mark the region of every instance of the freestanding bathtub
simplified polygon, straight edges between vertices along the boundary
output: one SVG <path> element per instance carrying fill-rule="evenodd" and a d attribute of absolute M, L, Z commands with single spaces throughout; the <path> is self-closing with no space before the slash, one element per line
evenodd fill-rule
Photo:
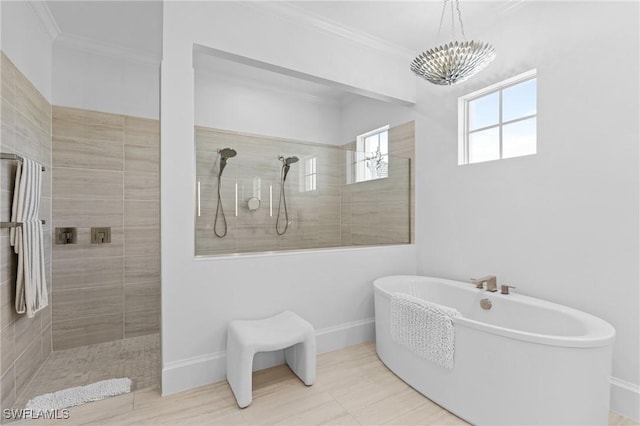
<path fill-rule="evenodd" d="M 608 425 L 612 347 L 615 335 L 615 329 L 602 319 L 574 309 L 542 300 L 516 294 L 503 295 L 478 289 L 470 284 L 443 279 L 415 276 L 390 276 L 374 280 L 376 343 L 377 355 L 396 375 L 428 398 L 472 424 L 481 425 Z M 435 303 L 457 309 L 462 316 L 454 319 L 455 335 L 454 369 L 447 370 L 413 354 L 408 348 L 393 341 L 390 332 L 390 298 L 396 292 L 408 294 Z M 480 307 L 481 299 L 489 299 L 493 305 L 488 311 Z"/>

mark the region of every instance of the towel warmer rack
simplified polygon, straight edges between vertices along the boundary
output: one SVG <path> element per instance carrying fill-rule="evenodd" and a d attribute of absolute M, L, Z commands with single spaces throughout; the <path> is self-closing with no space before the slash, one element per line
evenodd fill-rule
<path fill-rule="evenodd" d="M 0 222 L 0 228 L 9 228 L 18 227 L 22 226 L 22 222 Z M 45 220 L 41 220 L 42 225 L 46 224 L 46 221 Z"/>
<path fill-rule="evenodd" d="M 16 154 L 4 153 L 0 153 L 0 159 L 3 160 L 10 160 L 23 162 L 24 160 L 25 159 L 21 156 Z M 46 167 L 42 166 L 42 171 L 46 171 Z"/>
<path fill-rule="evenodd" d="M 20 155 L 7 153 L 0 153 L 0 160 L 10 160 L 23 162 L 24 158 Z M 10 228 L 22 226 L 22 222 L 0 222 L 0 228 Z M 42 166 L 42 171 L 46 171 L 46 167 Z M 41 220 L 42 224 L 46 224 L 46 220 Z"/>

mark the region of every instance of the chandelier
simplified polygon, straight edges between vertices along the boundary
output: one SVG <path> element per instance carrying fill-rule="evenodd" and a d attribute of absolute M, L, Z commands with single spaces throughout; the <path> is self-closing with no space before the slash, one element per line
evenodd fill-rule
<path fill-rule="evenodd" d="M 417 56 L 410 65 L 411 70 L 417 75 L 434 84 L 441 85 L 452 85 L 466 80 L 486 67 L 495 57 L 495 50 L 491 44 L 478 41 L 467 41 L 465 36 L 460 7 L 458 0 L 444 0 L 438 33 L 440 34 L 445 13 L 447 2 L 451 1 L 451 28 L 453 41 L 425 51 Z M 457 11 L 462 41 L 455 41 L 454 9 L 454 1 Z"/>

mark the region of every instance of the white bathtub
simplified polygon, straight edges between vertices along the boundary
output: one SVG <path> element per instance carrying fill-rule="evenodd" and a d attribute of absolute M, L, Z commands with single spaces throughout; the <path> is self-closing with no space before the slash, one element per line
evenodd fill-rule
<path fill-rule="evenodd" d="M 374 280 L 376 344 L 378 356 L 395 374 L 428 398 L 469 422 L 478 425 L 608 425 L 612 347 L 616 331 L 610 324 L 592 315 L 560 305 L 516 294 L 504 295 L 476 289 L 473 285 L 444 279 L 414 276 L 390 276 Z M 455 367 L 449 370 L 439 367 L 392 340 L 390 332 L 390 298 L 396 291 L 457 309 L 463 317 L 455 319 Z M 485 298 L 492 302 L 492 309 L 481 309 L 480 300 Z"/>

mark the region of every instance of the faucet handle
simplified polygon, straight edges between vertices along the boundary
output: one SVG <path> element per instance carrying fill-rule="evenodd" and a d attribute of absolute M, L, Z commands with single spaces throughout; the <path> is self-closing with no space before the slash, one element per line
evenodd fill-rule
<path fill-rule="evenodd" d="M 510 294 L 509 289 L 513 288 L 517 288 L 515 286 L 505 285 L 501 285 L 501 294 L 505 294 L 506 295 Z"/>

